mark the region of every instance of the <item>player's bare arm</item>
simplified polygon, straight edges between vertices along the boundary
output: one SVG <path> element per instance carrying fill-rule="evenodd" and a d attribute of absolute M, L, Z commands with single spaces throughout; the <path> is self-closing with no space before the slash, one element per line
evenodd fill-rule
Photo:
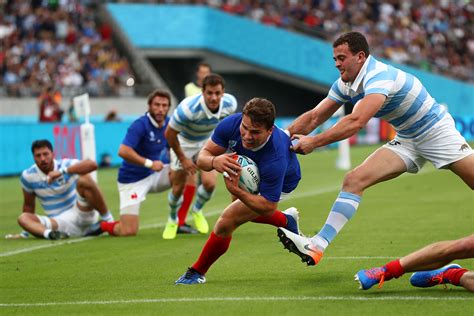
<path fill-rule="evenodd" d="M 89 159 L 85 159 L 71 166 L 61 170 L 54 170 L 48 173 L 48 183 L 52 183 L 55 179 L 59 177 L 64 173 L 73 174 L 84 175 L 94 171 L 98 169 L 97 163 Z"/>
<path fill-rule="evenodd" d="M 338 103 L 328 98 L 325 98 L 315 107 L 299 116 L 294 122 L 292 122 L 288 128 L 290 135 L 299 134 L 307 135 L 320 125 L 330 118 L 338 109 L 340 106 Z"/>
<path fill-rule="evenodd" d="M 141 166 L 146 166 L 146 164 L 147 158 L 144 157 L 140 155 L 132 148 L 126 145 L 122 144 L 121 144 L 119 148 L 119 153 L 118 151 L 119 156 L 128 162 L 131 163 Z M 155 171 L 159 171 L 163 169 L 164 165 L 161 161 L 157 160 L 153 161 L 152 162 L 152 166 L 149 168 Z"/>
<path fill-rule="evenodd" d="M 225 172 L 230 173 L 241 170 L 241 168 L 237 161 L 232 158 L 233 153 L 225 153 L 226 149 L 218 145 L 209 139 L 203 148 L 200 152 L 198 157 L 197 164 L 199 168 L 205 171 L 210 171 L 214 169 L 221 173 Z"/>
<path fill-rule="evenodd" d="M 248 207 L 260 215 L 266 216 L 267 215 L 271 215 L 277 208 L 277 202 L 272 202 L 260 195 L 252 194 L 242 189 L 238 186 L 240 174 L 240 172 L 236 173 L 238 174 L 233 174 L 228 177 L 224 177 L 225 184 L 229 192 L 243 203 Z"/>
<path fill-rule="evenodd" d="M 196 173 L 197 167 L 191 159 L 186 157 L 180 145 L 178 138 L 179 131 L 172 128 L 168 125 L 165 132 L 165 136 L 170 146 L 173 150 L 183 167 L 187 174 L 191 175 Z"/>
<path fill-rule="evenodd" d="M 294 137 L 299 138 L 298 143 L 293 148 L 294 151 L 301 154 L 308 154 L 314 149 L 323 146 L 348 138 L 355 134 L 366 125 L 369 120 L 379 111 L 385 101 L 386 96 L 381 94 L 370 94 L 361 99 L 355 106 L 352 113 L 345 116 L 332 127 L 320 134 L 313 136 L 294 135 Z"/>
<path fill-rule="evenodd" d="M 24 199 L 23 206 L 23 213 L 30 213 L 34 214 L 35 212 L 35 199 L 36 197 L 34 193 L 31 193 L 24 190 L 22 190 Z"/>

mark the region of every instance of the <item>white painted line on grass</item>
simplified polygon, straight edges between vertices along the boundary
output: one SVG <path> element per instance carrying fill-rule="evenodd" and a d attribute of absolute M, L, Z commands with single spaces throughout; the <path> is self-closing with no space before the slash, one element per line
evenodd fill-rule
<path fill-rule="evenodd" d="M 0 307 L 37 307 L 50 306 L 73 305 L 105 305 L 128 304 L 159 303 L 168 303 L 189 302 L 193 303 L 198 302 L 209 302 L 248 301 L 474 301 L 474 298 L 468 297 L 450 296 L 444 297 L 422 296 L 386 296 L 369 297 L 367 296 L 314 296 L 276 297 L 272 296 L 268 297 L 213 297 L 191 298 L 164 298 L 146 299 L 124 300 L 96 301 L 85 301 L 53 302 L 23 303 L 0 303 Z"/>

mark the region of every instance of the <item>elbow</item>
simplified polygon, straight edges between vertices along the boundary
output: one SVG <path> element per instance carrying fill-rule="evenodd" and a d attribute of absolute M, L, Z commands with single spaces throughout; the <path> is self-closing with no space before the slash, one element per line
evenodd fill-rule
<path fill-rule="evenodd" d="M 198 167 L 198 168 L 203 170 L 207 169 L 205 164 L 204 157 L 202 154 L 202 151 L 201 151 L 198 156 L 197 159 L 196 164 Z"/>
<path fill-rule="evenodd" d="M 125 159 L 125 155 L 124 151 L 122 147 L 120 147 L 118 153 L 119 157 L 122 157 L 120 158 Z"/>
<path fill-rule="evenodd" d="M 94 171 L 98 169 L 98 164 L 96 162 L 89 159 L 88 160 L 90 171 L 88 172 L 90 172 Z"/>

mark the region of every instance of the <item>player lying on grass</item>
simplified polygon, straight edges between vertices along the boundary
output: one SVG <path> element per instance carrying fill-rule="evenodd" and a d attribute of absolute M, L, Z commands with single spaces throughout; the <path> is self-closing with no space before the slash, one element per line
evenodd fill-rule
<path fill-rule="evenodd" d="M 215 132 L 199 154 L 197 164 L 203 170 L 210 171 L 214 169 L 221 173 L 227 173 L 229 177 L 224 177 L 226 187 L 235 199 L 224 211 L 219 218 L 197 261 L 177 280 L 175 284 L 191 284 L 206 283 L 205 274 L 213 263 L 226 252 L 230 244 L 233 232 L 241 225 L 250 221 L 281 227 L 298 234 L 298 212 L 294 207 L 282 212 L 277 210 L 278 202 L 296 188 L 301 177 L 299 163 L 294 153 L 289 151 L 290 139 L 283 131 L 274 126 L 275 114 L 274 104 L 265 99 L 255 98 L 246 103 L 242 113 L 232 115 L 222 121 L 216 128 Z M 259 194 L 255 195 L 248 192 L 238 186 L 241 167 L 232 157 L 232 153 L 246 156 L 253 160 L 259 168 L 260 178 Z"/>
<path fill-rule="evenodd" d="M 95 233 L 98 228 L 98 220 L 109 221 L 113 220 L 111 213 L 109 212 L 102 194 L 97 185 L 89 174 L 97 169 L 97 164 L 90 160 L 63 159 L 55 160 L 51 143 L 47 140 L 38 140 L 33 142 L 31 149 L 35 163 L 29 168 L 24 170 L 20 178 L 24 197 L 23 212 L 18 219 L 19 225 L 27 232 L 41 238 L 52 239 L 58 239 L 62 236 L 77 237 Z M 47 216 L 35 214 L 35 203 L 37 197 L 38 198 Z"/>
<path fill-rule="evenodd" d="M 313 109 L 301 115 L 288 128 L 292 136 L 299 139 L 293 148 L 295 152 L 307 154 L 319 147 L 350 137 L 358 132 L 373 117 L 379 117 L 388 121 L 397 131 L 396 138 L 375 151 L 360 165 L 346 174 L 342 185 L 342 189 L 335 201 L 324 225 L 315 236 L 309 238 L 294 234 L 282 228 L 278 232 L 281 242 L 291 251 L 298 255 L 309 265 L 316 265 L 320 260 L 325 250 L 356 212 L 365 190 L 375 184 L 395 178 L 407 172 L 416 174 L 428 160 L 438 169 L 449 169 L 461 178 L 470 188 L 474 190 L 474 156 L 473 151 L 464 138 L 456 129 L 453 118 L 443 107 L 434 100 L 416 77 L 377 60 L 370 55 L 367 41 L 361 33 L 350 32 L 340 36 L 333 44 L 333 54 L 336 66 L 340 73 L 340 77 L 332 86 L 327 97 Z M 331 128 L 314 136 L 305 136 L 328 119 L 347 101 L 355 105 L 352 113 L 347 115 Z"/>
<path fill-rule="evenodd" d="M 355 276 L 355 280 L 359 282 L 361 289 L 366 290 L 378 283 L 380 289 L 384 282 L 394 278 L 398 278 L 408 272 L 415 272 L 410 278 L 410 282 L 413 286 L 420 287 L 430 287 L 442 284 L 452 284 L 457 286 L 461 286 L 474 293 L 474 271 L 469 271 L 456 264 L 448 264 L 454 260 L 474 258 L 474 234 L 457 240 L 436 242 L 399 259 L 390 262 L 383 266 L 365 270 L 360 270 Z"/>

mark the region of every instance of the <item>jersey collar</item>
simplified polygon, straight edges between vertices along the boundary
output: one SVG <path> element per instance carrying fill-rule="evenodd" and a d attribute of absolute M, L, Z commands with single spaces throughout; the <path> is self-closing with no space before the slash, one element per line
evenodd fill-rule
<path fill-rule="evenodd" d="M 273 134 L 274 133 L 271 133 L 263 144 L 255 148 L 251 149 L 248 150 L 250 150 L 254 152 L 255 152 L 263 148 L 268 142 Z"/>
<path fill-rule="evenodd" d="M 35 166 L 38 173 L 41 177 L 42 178 L 46 178 L 47 176 L 48 175 L 44 173 L 35 162 Z M 58 164 L 59 166 L 59 162 L 55 159 L 53 159 L 53 162 L 54 166 L 52 171 L 57 170 L 59 169 Z"/>
<path fill-rule="evenodd" d="M 358 88 L 366 74 L 367 68 L 369 63 L 373 56 L 369 55 L 359 72 L 356 78 L 350 86 L 350 88 L 352 91 L 357 92 L 358 90 Z"/>
<path fill-rule="evenodd" d="M 213 117 L 219 119 L 222 107 L 223 101 L 222 97 L 221 99 L 218 110 L 216 113 L 212 113 L 206 104 L 203 96 L 201 95 L 200 101 L 199 101 L 205 113 L 208 118 L 212 118 Z"/>
<path fill-rule="evenodd" d="M 146 114 L 148 118 L 154 127 L 159 128 L 160 128 L 159 124 L 156 122 L 150 114 L 148 111 Z"/>

